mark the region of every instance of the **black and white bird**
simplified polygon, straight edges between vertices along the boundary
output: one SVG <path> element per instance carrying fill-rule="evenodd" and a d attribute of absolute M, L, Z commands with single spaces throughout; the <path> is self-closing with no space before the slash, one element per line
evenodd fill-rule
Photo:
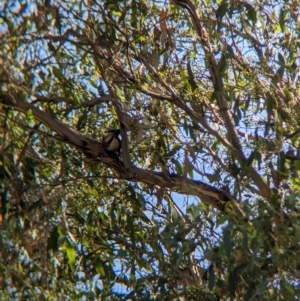
<path fill-rule="evenodd" d="M 119 151 L 121 148 L 121 141 L 119 137 L 120 131 L 119 129 L 115 130 L 110 130 L 103 138 L 102 142 L 106 150 L 112 152 Z"/>

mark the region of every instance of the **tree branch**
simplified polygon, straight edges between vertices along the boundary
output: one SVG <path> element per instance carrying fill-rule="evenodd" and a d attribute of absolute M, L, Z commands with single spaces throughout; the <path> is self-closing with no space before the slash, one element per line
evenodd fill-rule
<path fill-rule="evenodd" d="M 209 70 L 212 80 L 213 85 L 215 90 L 218 104 L 220 110 L 220 114 L 224 120 L 227 131 L 233 146 L 233 154 L 242 167 L 245 165 L 246 159 L 241 146 L 238 135 L 231 116 L 227 102 L 224 96 L 225 95 L 224 86 L 223 80 L 219 73 L 218 68 L 218 64 L 210 45 L 209 35 L 207 33 L 205 29 L 201 24 L 201 21 L 194 4 L 191 0 L 173 0 L 174 3 L 180 7 L 187 9 L 189 13 L 195 30 L 198 36 L 203 49 L 205 53 L 207 59 L 209 63 Z M 271 193 L 270 189 L 256 170 L 251 166 L 250 169 L 250 174 L 251 178 L 256 185 L 259 189 L 263 197 L 269 198 Z"/>
<path fill-rule="evenodd" d="M 148 171 L 132 165 L 126 169 L 123 162 L 116 156 L 112 154 L 108 154 L 101 143 L 95 140 L 85 137 L 81 133 L 74 131 L 58 120 L 52 118 L 46 113 L 40 110 L 31 104 L 25 102 L 17 95 L 8 94 L 8 95 L 0 97 L 0 103 L 12 109 L 22 112 L 30 110 L 35 118 L 49 128 L 54 131 L 62 138 L 64 142 L 75 147 L 87 156 L 99 161 L 116 172 L 119 176 L 119 178 L 135 182 L 142 182 L 148 184 L 167 188 L 182 194 L 191 194 L 200 198 L 204 203 L 209 204 L 221 211 L 227 211 L 229 202 L 233 204 L 234 212 L 236 212 L 235 216 L 244 217 L 244 214 L 240 215 L 242 211 L 231 195 L 224 191 L 218 189 L 201 181 L 192 180 L 175 174 L 170 174 L 167 178 L 162 172 Z"/>

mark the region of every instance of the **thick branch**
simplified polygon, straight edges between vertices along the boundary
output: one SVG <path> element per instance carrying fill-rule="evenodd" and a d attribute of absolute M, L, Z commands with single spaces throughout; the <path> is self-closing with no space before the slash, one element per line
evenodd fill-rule
<path fill-rule="evenodd" d="M 209 64 L 209 70 L 212 80 L 216 94 L 216 96 L 221 115 L 225 123 L 226 128 L 228 132 L 228 135 L 233 146 L 233 153 L 238 162 L 243 166 L 245 165 L 246 159 L 241 146 L 238 135 L 231 116 L 227 102 L 224 96 L 225 95 L 224 86 L 223 80 L 219 73 L 218 68 L 218 64 L 216 59 L 211 48 L 210 43 L 209 37 L 204 27 L 202 27 L 200 19 L 195 7 L 194 3 L 190 0 L 172 0 L 175 4 L 183 8 L 188 10 L 195 30 L 196 31 L 204 51 Z M 250 174 L 253 181 L 257 186 L 264 197 L 268 198 L 271 192 L 269 187 L 263 180 L 257 171 L 252 167 L 250 167 Z"/>
<path fill-rule="evenodd" d="M 117 156 L 106 153 L 101 143 L 95 140 L 85 137 L 81 133 L 74 131 L 58 120 L 52 118 L 46 113 L 40 110 L 31 104 L 25 102 L 17 95 L 7 94 L 9 95 L 0 97 L 0 103 L 20 112 L 25 112 L 30 109 L 35 118 L 49 128 L 57 133 L 63 140 L 66 143 L 74 146 L 89 157 L 92 157 L 118 173 L 119 178 L 136 182 L 144 182 L 142 183 L 168 188 L 179 193 L 193 195 L 199 197 L 204 203 L 209 204 L 223 212 L 227 208 L 226 203 L 232 203 L 235 212 L 239 211 L 238 215 L 243 217 L 243 213 L 235 202 L 232 196 L 225 192 L 200 181 L 191 180 L 184 177 L 173 174 L 167 176 L 160 172 L 149 171 L 133 166 L 129 168 L 125 169 L 124 164 Z"/>

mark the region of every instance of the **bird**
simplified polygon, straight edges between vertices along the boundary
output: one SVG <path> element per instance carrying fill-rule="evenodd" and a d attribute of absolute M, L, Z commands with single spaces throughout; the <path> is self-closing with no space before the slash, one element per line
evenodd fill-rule
<path fill-rule="evenodd" d="M 105 136 L 104 136 L 102 141 L 104 148 L 108 151 L 112 152 L 119 151 L 121 148 L 121 141 L 119 137 L 120 131 L 119 129 L 115 130 L 109 130 Z"/>

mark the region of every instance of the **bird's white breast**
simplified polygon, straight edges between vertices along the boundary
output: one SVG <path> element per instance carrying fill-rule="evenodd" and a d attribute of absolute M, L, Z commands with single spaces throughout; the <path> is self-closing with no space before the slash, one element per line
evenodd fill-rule
<path fill-rule="evenodd" d="M 107 145 L 106 149 L 109 151 L 117 151 L 120 147 L 120 142 L 117 138 L 113 138 L 109 145 Z"/>

